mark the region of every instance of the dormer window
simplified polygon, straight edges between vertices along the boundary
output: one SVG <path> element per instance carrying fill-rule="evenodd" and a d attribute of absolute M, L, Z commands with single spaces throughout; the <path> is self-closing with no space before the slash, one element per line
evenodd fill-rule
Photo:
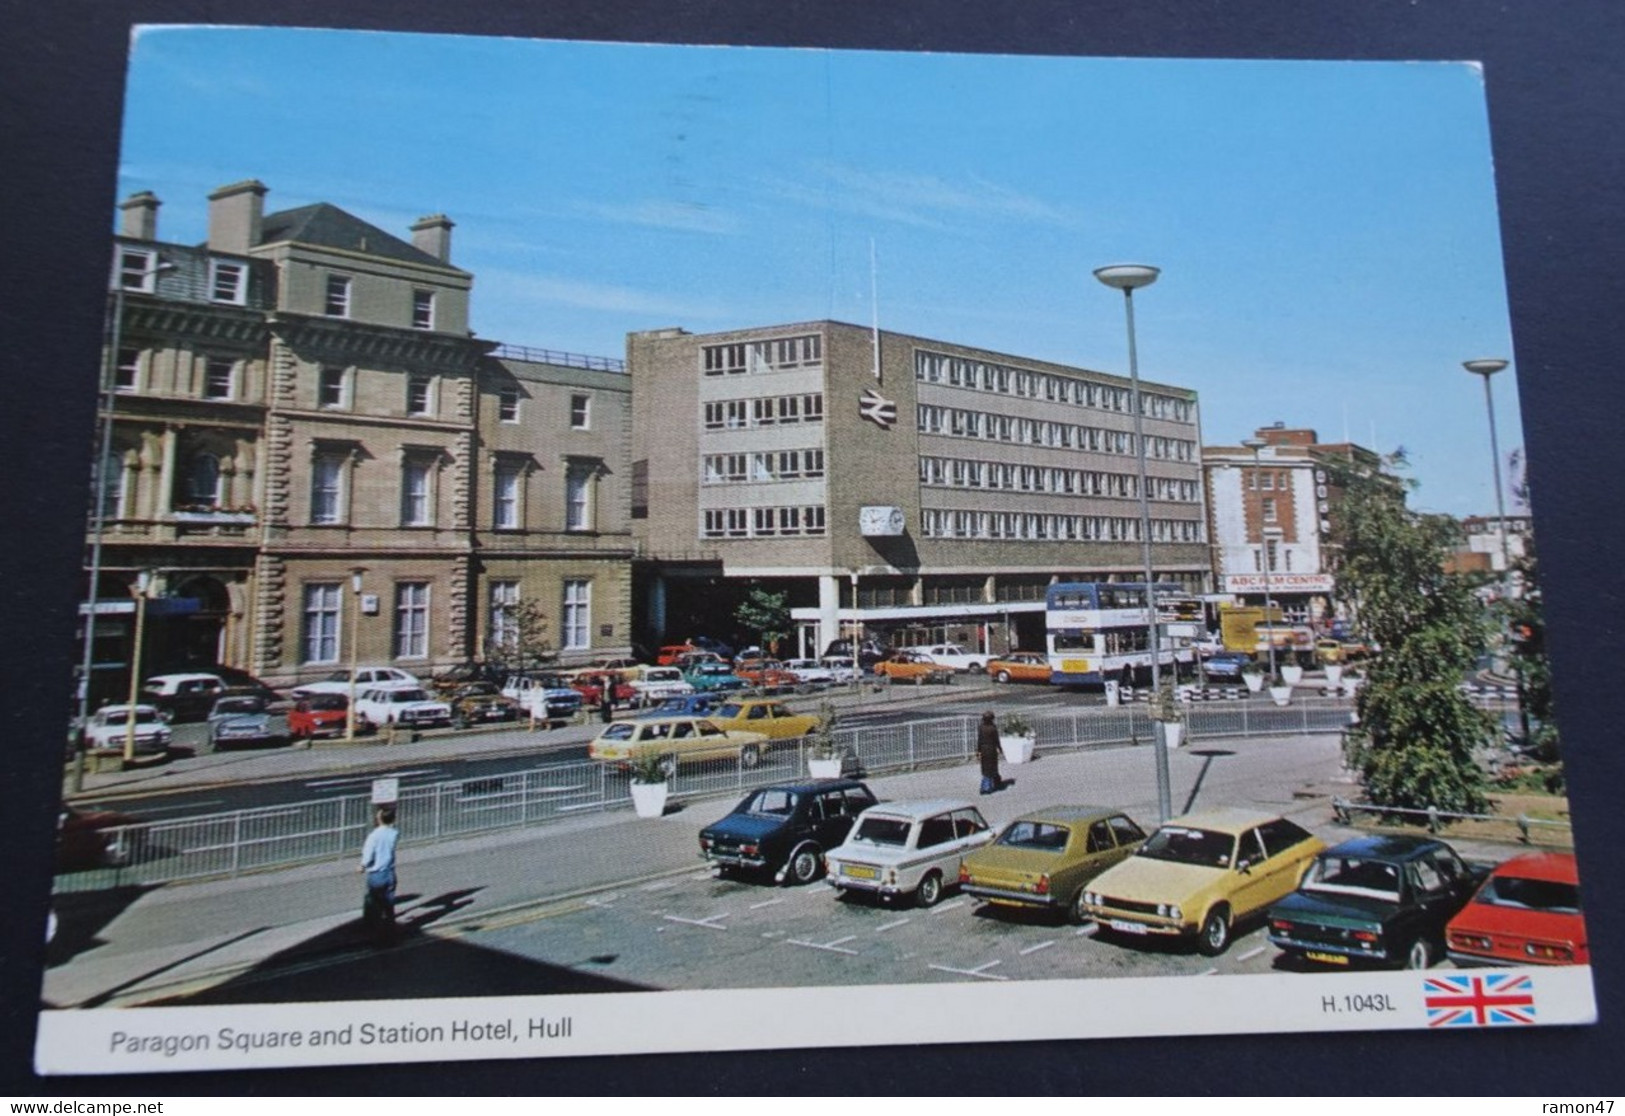
<path fill-rule="evenodd" d="M 153 293 L 158 270 L 157 256 L 155 251 L 122 247 L 116 250 L 114 284 L 119 290 Z"/>
<path fill-rule="evenodd" d="M 217 260 L 211 260 L 209 284 L 211 301 L 242 306 L 246 300 L 247 270 L 246 265 L 240 262 Z"/>

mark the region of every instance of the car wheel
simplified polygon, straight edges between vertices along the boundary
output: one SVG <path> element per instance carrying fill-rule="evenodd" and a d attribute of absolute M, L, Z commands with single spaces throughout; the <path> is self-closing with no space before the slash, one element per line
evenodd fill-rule
<path fill-rule="evenodd" d="M 451 722 L 452 727 L 460 730 L 465 729 L 470 725 L 467 716 L 460 714 L 454 716 Z"/>
<path fill-rule="evenodd" d="M 1222 904 L 1210 910 L 1202 925 L 1197 942 L 1199 951 L 1206 956 L 1217 956 L 1225 952 L 1230 943 L 1231 935 L 1229 909 Z"/>
<path fill-rule="evenodd" d="M 797 885 L 804 885 L 810 883 L 818 877 L 821 866 L 820 851 L 816 845 L 804 844 L 793 852 L 788 863 L 786 874 L 787 882 Z"/>
<path fill-rule="evenodd" d="M 760 762 L 760 749 L 756 744 L 742 746 L 739 757 L 741 766 L 745 768 L 755 768 Z"/>
<path fill-rule="evenodd" d="M 1085 889 L 1080 887 L 1066 910 L 1067 919 L 1077 926 L 1089 921 L 1090 917 L 1084 905 L 1084 898 Z"/>
<path fill-rule="evenodd" d="M 984 669 L 984 664 L 974 662 L 967 665 L 967 673 L 975 675 L 983 673 Z"/>
<path fill-rule="evenodd" d="M 668 780 L 676 775 L 678 768 L 678 760 L 676 755 L 665 755 L 660 762 L 660 771 Z"/>
<path fill-rule="evenodd" d="M 1002 684 L 1008 684 L 1011 680 L 1011 674 L 1006 670 L 1000 670 L 995 677 L 995 681 Z"/>
<path fill-rule="evenodd" d="M 1432 962 L 1432 953 L 1431 946 L 1425 938 L 1418 938 L 1412 944 L 1405 957 L 1404 968 L 1412 970 L 1421 970 L 1429 968 Z"/>
<path fill-rule="evenodd" d="M 942 878 L 939 872 L 932 871 L 922 879 L 916 890 L 916 902 L 919 907 L 926 908 L 934 906 L 941 898 L 943 886 Z"/>

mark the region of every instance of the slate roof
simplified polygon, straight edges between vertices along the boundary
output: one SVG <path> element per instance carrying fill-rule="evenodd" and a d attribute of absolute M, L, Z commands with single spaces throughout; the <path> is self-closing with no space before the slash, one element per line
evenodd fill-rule
<path fill-rule="evenodd" d="M 413 245 L 378 228 L 329 203 L 317 203 L 265 215 L 263 220 L 261 243 L 272 243 L 284 240 L 363 253 L 399 261 L 458 270 Z"/>

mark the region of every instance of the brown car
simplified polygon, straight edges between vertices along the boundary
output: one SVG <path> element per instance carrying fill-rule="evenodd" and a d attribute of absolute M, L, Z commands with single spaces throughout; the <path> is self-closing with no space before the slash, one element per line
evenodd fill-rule
<path fill-rule="evenodd" d="M 899 651 L 874 665 L 873 672 L 878 676 L 885 676 L 893 683 L 908 682 L 918 685 L 929 683 L 951 683 L 956 672 L 953 667 L 938 663 L 926 656 L 912 651 Z"/>

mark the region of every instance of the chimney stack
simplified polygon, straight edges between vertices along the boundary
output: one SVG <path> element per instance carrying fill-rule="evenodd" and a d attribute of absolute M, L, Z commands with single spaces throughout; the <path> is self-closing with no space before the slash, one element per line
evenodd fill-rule
<path fill-rule="evenodd" d="M 120 234 L 126 237 L 149 241 L 155 240 L 157 233 L 157 213 L 161 203 L 157 196 L 148 190 L 132 195 L 119 205 L 122 212 Z"/>
<path fill-rule="evenodd" d="M 263 204 L 267 187 L 257 180 L 248 180 L 221 187 L 209 195 L 208 247 L 215 250 L 245 255 L 259 243 L 262 234 Z"/>
<path fill-rule="evenodd" d="M 451 251 L 451 233 L 454 223 L 443 214 L 435 214 L 421 218 L 411 226 L 414 246 L 443 263 L 449 263 Z"/>

